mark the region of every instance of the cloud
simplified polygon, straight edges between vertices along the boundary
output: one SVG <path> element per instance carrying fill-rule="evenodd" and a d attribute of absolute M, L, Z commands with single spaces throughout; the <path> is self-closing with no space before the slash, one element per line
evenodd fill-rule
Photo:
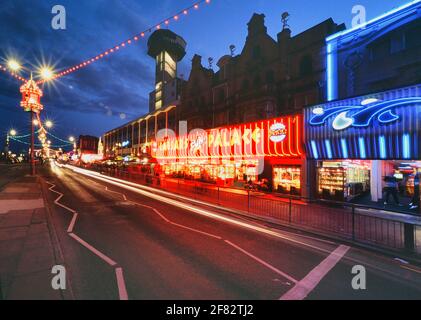
<path fill-rule="evenodd" d="M 0 42 L 3 46 L 0 50 L 1 57 L 6 58 L 12 56 L 19 58 L 26 66 L 32 69 L 39 64 L 50 63 L 59 71 L 79 63 L 146 28 L 152 18 L 144 14 L 147 4 L 136 2 L 126 2 L 114 0 L 78 1 L 62 0 L 61 4 L 65 6 L 67 15 L 67 30 L 59 31 L 51 29 L 51 9 L 56 3 L 50 0 L 33 2 L 28 0 L 5 0 L 0 2 Z M 45 113 L 52 114 L 56 112 L 67 114 L 70 119 L 78 119 L 82 113 L 88 117 L 98 115 L 104 121 L 110 118 L 110 123 L 115 124 L 113 119 L 123 122 L 142 115 L 148 111 L 148 103 L 149 91 L 153 90 L 154 76 L 154 61 L 146 55 L 146 41 L 140 41 L 130 47 L 115 53 L 110 57 L 91 65 L 86 68 L 45 86 L 42 101 L 45 106 Z M 5 75 L 0 75 L 0 113 L 12 106 L 17 108 L 8 113 L 9 121 L 18 123 L 22 121 L 19 115 L 19 105 L 20 95 L 18 89 L 20 83 Z"/>

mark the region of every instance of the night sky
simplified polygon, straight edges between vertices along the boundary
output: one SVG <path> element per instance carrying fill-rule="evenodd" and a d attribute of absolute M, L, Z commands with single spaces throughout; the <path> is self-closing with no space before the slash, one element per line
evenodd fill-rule
<path fill-rule="evenodd" d="M 15 57 L 27 67 L 33 69 L 43 63 L 51 64 L 59 71 L 79 63 L 123 41 L 192 4 L 195 0 L 53 0 L 0 0 L 0 58 L 2 62 L 9 57 Z M 146 39 L 81 70 L 64 77 L 45 87 L 42 101 L 45 107 L 41 117 L 51 119 L 55 125 L 52 133 L 66 139 L 71 135 L 90 134 L 98 136 L 143 114 L 148 111 L 148 95 L 154 86 L 154 60 L 146 55 Z M 213 56 L 215 63 L 222 56 L 229 53 L 229 45 L 234 44 L 237 48 L 236 53 L 241 53 L 247 33 L 247 23 L 254 12 L 265 14 L 269 34 L 274 38 L 281 29 L 281 12 L 288 11 L 291 15 L 289 23 L 294 35 L 330 17 L 338 23 L 345 23 L 349 28 L 352 19 L 351 8 L 357 4 L 365 5 L 369 19 L 407 2 L 409 0 L 339 0 L 212 0 L 211 4 L 171 24 L 169 28 L 184 37 L 188 44 L 187 55 L 180 65 L 179 74 L 188 77 L 191 58 L 196 53 L 203 56 L 203 63 L 207 65 L 207 59 Z M 6 132 L 14 127 L 20 135 L 29 133 L 29 115 L 19 108 L 20 94 L 18 90 L 19 82 L 4 73 L 0 73 L 0 148 L 3 144 Z M 65 6 L 67 13 L 67 30 L 52 30 L 51 25 L 51 8 L 57 4 Z M 29 73 L 21 73 L 27 78 Z"/>

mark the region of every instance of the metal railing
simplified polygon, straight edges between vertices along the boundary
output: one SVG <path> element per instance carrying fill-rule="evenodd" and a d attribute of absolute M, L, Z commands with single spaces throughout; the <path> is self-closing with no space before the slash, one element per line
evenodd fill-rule
<path fill-rule="evenodd" d="M 124 170 L 112 169 L 101 169 L 102 173 L 108 175 L 165 190 L 180 195 L 187 196 L 195 200 L 199 200 L 226 208 L 249 214 L 250 216 L 271 222 L 291 226 L 310 231 L 326 234 L 353 241 L 395 250 L 401 250 L 421 254 L 421 223 L 407 221 L 394 215 L 387 216 L 388 210 L 381 210 L 383 214 L 377 214 L 379 210 L 372 211 L 373 208 L 367 206 L 340 202 L 314 200 L 291 196 L 279 197 L 269 194 L 247 190 L 220 187 L 216 185 L 193 180 L 166 178 L 144 174 L 132 174 Z"/>

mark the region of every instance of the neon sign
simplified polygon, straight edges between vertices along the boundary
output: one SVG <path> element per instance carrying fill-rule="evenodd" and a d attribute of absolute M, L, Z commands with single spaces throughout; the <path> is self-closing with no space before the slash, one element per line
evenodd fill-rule
<path fill-rule="evenodd" d="M 167 137 L 156 141 L 156 149 L 153 155 L 155 158 L 164 160 L 177 159 L 206 159 L 210 158 L 229 159 L 239 157 L 263 157 L 267 156 L 276 157 L 299 157 L 303 154 L 302 147 L 302 139 L 303 123 L 301 114 L 296 116 L 286 117 L 235 126 L 212 129 L 205 131 L 194 130 L 189 134 L 183 136 L 171 138 Z"/>
<path fill-rule="evenodd" d="M 338 131 L 353 127 L 367 127 L 373 124 L 374 120 L 376 120 L 382 124 L 386 124 L 393 123 L 401 118 L 394 112 L 394 108 L 408 106 L 412 104 L 421 103 L 421 97 L 410 97 L 384 101 L 373 99 L 368 99 L 363 101 L 360 106 L 342 106 L 332 108 L 326 111 L 320 107 L 313 109 L 313 114 L 309 122 L 311 126 L 324 125 L 328 119 L 334 117 L 332 124 L 333 129 Z"/>
<path fill-rule="evenodd" d="M 420 129 L 421 99 L 421 84 L 371 94 L 370 96 L 350 98 L 311 107 L 305 108 L 305 142 L 308 159 L 365 159 L 376 160 L 391 159 L 395 160 L 406 159 L 417 159 L 421 158 Z"/>

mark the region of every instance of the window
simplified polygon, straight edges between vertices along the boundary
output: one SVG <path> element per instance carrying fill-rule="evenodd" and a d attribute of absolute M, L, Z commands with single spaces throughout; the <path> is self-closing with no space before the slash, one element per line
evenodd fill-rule
<path fill-rule="evenodd" d="M 305 76 L 309 75 L 313 73 L 313 63 L 312 58 L 310 55 L 306 55 L 302 57 L 300 61 L 299 72 L 300 76 Z"/>

